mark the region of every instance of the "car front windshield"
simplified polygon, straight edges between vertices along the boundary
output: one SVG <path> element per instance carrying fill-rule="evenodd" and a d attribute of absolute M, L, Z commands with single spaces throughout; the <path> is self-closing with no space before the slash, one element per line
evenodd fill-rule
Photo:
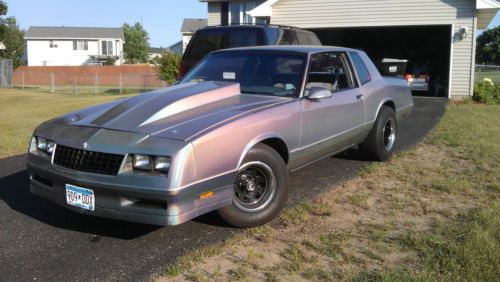
<path fill-rule="evenodd" d="M 297 53 L 293 53 L 262 51 L 233 51 L 229 52 L 220 52 L 209 55 L 184 77 L 181 83 L 190 82 L 217 81 L 223 81 L 239 83 L 241 88 L 241 92 L 245 94 L 253 94 L 268 95 L 288 97 L 298 97 L 302 82 L 306 59 L 305 55 Z"/>

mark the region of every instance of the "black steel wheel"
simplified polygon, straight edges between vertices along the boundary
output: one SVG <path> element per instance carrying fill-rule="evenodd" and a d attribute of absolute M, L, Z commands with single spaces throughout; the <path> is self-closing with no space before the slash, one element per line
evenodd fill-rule
<path fill-rule="evenodd" d="M 234 226 L 245 228 L 259 226 L 264 224 L 275 218 L 283 208 L 288 197 L 288 172 L 283 159 L 275 150 L 268 146 L 263 144 L 257 144 L 248 153 L 245 157 L 240 167 L 234 183 L 234 193 L 232 205 L 219 209 L 218 212 L 225 221 Z"/>

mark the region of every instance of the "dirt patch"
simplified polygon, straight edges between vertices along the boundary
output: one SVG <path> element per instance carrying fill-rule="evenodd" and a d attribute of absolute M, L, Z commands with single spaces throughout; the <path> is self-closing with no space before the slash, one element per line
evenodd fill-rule
<path fill-rule="evenodd" d="M 426 144 L 422 145 L 386 164 L 373 164 L 361 176 L 342 184 L 319 196 L 314 201 L 287 210 L 282 217 L 268 227 L 252 230 L 250 235 L 225 249 L 219 254 L 205 259 L 176 277 L 162 277 L 158 281 L 206 281 L 249 280 L 292 281 L 348 280 L 377 271 L 393 270 L 400 266 L 418 267 L 417 253 L 406 244 L 410 233 L 434 230 L 445 222 L 456 218 L 461 214 L 475 206 L 483 194 L 482 189 L 472 189 L 469 184 L 446 180 L 458 176 L 474 164 L 459 157 L 449 148 Z"/>

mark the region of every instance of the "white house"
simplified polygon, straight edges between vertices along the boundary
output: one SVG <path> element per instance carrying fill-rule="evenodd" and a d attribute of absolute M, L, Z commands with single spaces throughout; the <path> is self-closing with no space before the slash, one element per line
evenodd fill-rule
<path fill-rule="evenodd" d="M 443 86 L 440 95 L 456 98 L 472 95 L 474 82 L 475 48 L 475 40 L 478 29 L 485 29 L 491 21 L 500 7 L 500 2 L 496 0 L 421 0 L 417 1 L 401 0 L 386 0 L 382 1 L 368 0 L 263 0 L 254 1 L 244 0 L 198 0 L 208 4 L 208 25 L 215 25 L 265 23 L 294 26 L 310 30 L 318 35 L 323 44 L 343 46 L 364 49 L 376 62 L 384 58 L 393 58 L 408 59 L 411 65 L 429 65 L 433 73 L 431 79 L 438 82 L 433 85 Z"/>
<path fill-rule="evenodd" d="M 27 45 L 27 58 L 28 66 L 74 66 L 100 64 L 111 61 L 115 61 L 116 66 L 123 63 L 123 51 L 124 37 L 122 28 L 73 27 L 53 27 L 31 26 L 25 33 L 25 38 Z"/>
<path fill-rule="evenodd" d="M 191 38 L 195 32 L 199 29 L 206 27 L 208 23 L 207 19 L 184 19 L 181 29 L 182 37 L 183 35 L 182 44 L 182 53 L 184 52 Z"/>

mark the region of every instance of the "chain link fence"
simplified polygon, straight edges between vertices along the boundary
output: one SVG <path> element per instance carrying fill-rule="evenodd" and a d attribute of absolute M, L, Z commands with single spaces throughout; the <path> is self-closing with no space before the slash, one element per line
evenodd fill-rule
<path fill-rule="evenodd" d="M 76 94 L 132 94 L 150 91 L 159 88 L 168 86 L 166 82 L 159 79 L 156 74 L 119 74 L 77 73 L 73 74 L 54 72 L 45 72 L 20 70 L 15 72 L 13 83 L 13 87 L 25 90 L 32 90 L 51 93 Z"/>
<path fill-rule="evenodd" d="M 0 87 L 10 87 L 12 86 L 13 68 L 13 64 L 12 60 L 8 59 L 0 59 Z"/>
<path fill-rule="evenodd" d="M 495 84 L 500 84 L 500 66 L 492 65 L 476 65 L 475 68 L 475 81 L 478 82 L 484 79 L 484 78 L 488 78 L 492 80 Z"/>

